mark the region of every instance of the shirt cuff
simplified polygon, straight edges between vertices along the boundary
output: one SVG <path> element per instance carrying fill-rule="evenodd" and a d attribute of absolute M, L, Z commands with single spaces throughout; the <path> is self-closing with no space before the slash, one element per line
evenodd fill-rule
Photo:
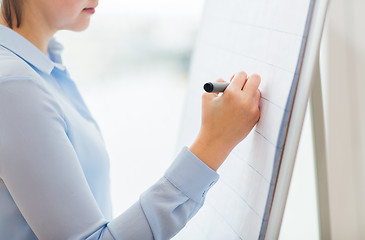
<path fill-rule="evenodd" d="M 203 162 L 197 157 L 185 146 L 181 151 L 175 160 L 172 164 L 167 170 L 164 176 L 176 187 L 188 197 L 195 201 L 195 202 L 200 203 L 204 200 L 205 196 L 208 191 L 219 179 L 219 175 L 215 171 L 210 168 Z"/>

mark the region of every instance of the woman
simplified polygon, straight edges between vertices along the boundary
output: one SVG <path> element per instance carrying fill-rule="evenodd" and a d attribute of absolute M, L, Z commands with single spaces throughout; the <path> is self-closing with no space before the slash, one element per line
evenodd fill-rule
<path fill-rule="evenodd" d="M 218 179 L 216 171 L 231 151 L 251 130 L 258 120 L 260 114 L 258 106 L 260 95 L 258 88 L 261 78 L 257 75 L 248 76 L 242 71 L 232 77 L 230 85 L 221 96 L 207 93 L 203 95 L 202 123 L 200 133 L 190 148 L 184 147 L 161 179 L 143 194 L 137 202 L 121 215 L 112 220 L 109 193 L 109 161 L 100 132 L 62 62 L 60 55 L 62 48 L 52 37 L 58 30 L 65 29 L 76 31 L 85 30 L 98 3 L 97 0 L 2 0 L 0 19 L 0 239 L 168 239 L 175 235 L 198 210 L 203 204 L 206 193 Z"/>

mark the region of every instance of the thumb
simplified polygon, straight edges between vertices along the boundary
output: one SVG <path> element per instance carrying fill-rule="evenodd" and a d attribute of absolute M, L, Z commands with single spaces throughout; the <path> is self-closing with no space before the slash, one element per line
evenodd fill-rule
<path fill-rule="evenodd" d="M 218 96 L 218 93 L 210 93 L 204 92 L 202 96 L 202 101 L 204 102 L 211 101 Z"/>
<path fill-rule="evenodd" d="M 226 81 L 225 81 L 221 78 L 220 78 L 215 81 L 217 82 L 222 82 L 226 83 Z M 215 95 L 218 96 L 219 94 L 219 92 L 216 92 Z"/>

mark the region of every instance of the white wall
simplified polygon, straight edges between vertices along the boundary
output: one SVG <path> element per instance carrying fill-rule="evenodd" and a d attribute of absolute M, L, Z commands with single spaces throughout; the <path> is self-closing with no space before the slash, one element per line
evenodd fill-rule
<path fill-rule="evenodd" d="M 365 0 L 331 0 L 324 37 L 322 44 L 321 63 L 322 76 L 326 83 L 325 91 L 326 113 L 328 132 L 328 146 L 329 188 L 331 217 L 332 239 L 365 239 L 365 161 L 365 129 L 363 125 L 365 121 L 365 77 L 365 4 Z"/>

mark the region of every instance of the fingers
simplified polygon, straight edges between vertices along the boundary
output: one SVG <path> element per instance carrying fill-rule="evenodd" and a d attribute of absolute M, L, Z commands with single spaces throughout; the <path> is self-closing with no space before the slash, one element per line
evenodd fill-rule
<path fill-rule="evenodd" d="M 257 91 L 261 81 L 261 77 L 257 74 L 252 74 L 248 79 L 243 89 L 243 91 L 246 95 L 250 96 L 255 97 L 256 94 L 257 96 Z"/>
<path fill-rule="evenodd" d="M 208 93 L 214 96 L 218 96 L 219 94 L 219 92 L 210 92 L 212 93 Z M 218 79 L 214 82 L 227 82 L 225 81 L 221 78 Z"/>
<path fill-rule="evenodd" d="M 232 81 L 235 76 L 235 73 L 234 76 L 233 74 L 231 78 L 230 79 L 230 83 Z"/>
<path fill-rule="evenodd" d="M 247 80 L 247 74 L 245 72 L 241 71 L 237 73 L 233 76 L 233 77 L 230 84 L 227 88 L 229 88 L 233 90 L 241 90 L 244 86 Z"/>
<path fill-rule="evenodd" d="M 241 90 L 247 95 L 252 97 L 256 97 L 257 101 L 261 100 L 260 99 L 261 94 L 258 88 L 261 82 L 261 77 L 257 74 L 252 74 L 248 79 L 246 73 L 242 71 L 240 71 L 232 76 L 230 80 L 230 85 L 226 88 L 234 91 Z M 220 78 L 215 81 L 217 82 L 226 82 L 222 79 Z M 208 93 L 212 96 L 210 97 L 219 95 L 217 93 Z"/>

